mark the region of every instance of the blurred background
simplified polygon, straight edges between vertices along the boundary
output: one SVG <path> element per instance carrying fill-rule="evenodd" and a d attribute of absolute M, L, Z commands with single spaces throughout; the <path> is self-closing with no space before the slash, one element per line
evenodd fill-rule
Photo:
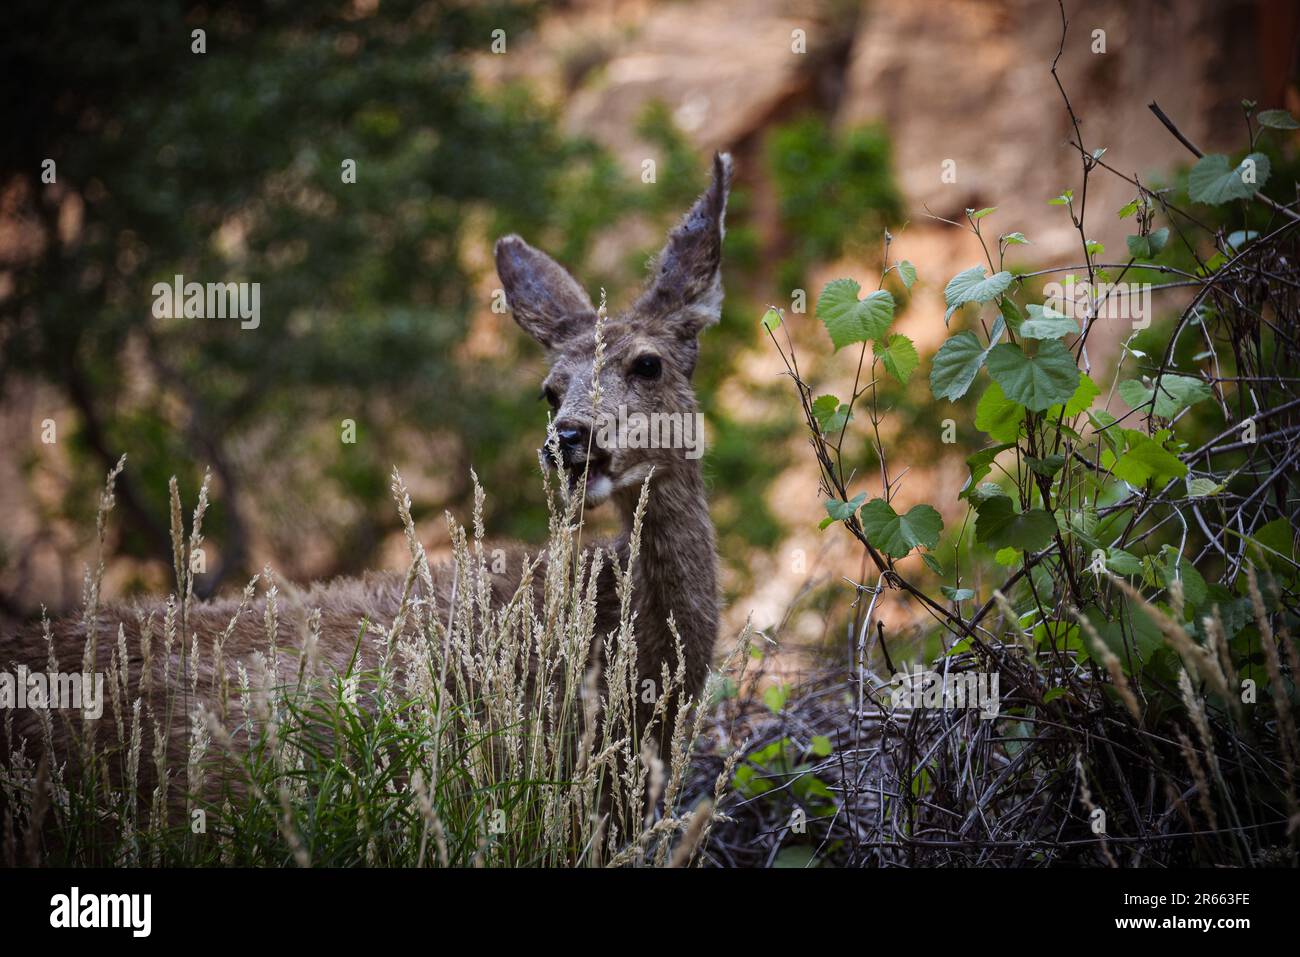
<path fill-rule="evenodd" d="M 243 2 L 8 0 L 0 14 L 5 133 L 0 146 L 0 610 L 4 622 L 75 607 L 94 542 L 94 511 L 105 472 L 128 452 L 110 535 L 109 596 L 168 588 L 167 479 L 174 474 L 189 505 L 207 468 L 214 474 L 203 587 L 236 588 L 266 563 L 295 581 L 402 565 L 405 551 L 387 483 L 395 465 L 409 484 L 425 540 L 436 551 L 446 543 L 444 510 L 468 520 L 471 466 L 488 492 L 488 534 L 541 541 L 547 520 L 535 456 L 545 426 L 541 353 L 493 304 L 492 240 L 512 230 L 553 254 L 616 310 L 635 295 L 647 258 L 705 183 L 711 151 L 730 149 L 738 165 L 725 249 L 727 299 L 722 325 L 707 333 L 696 383 L 709 424 L 706 468 L 723 556 L 729 630 L 746 619 L 790 642 L 836 641 L 861 561 L 839 530 L 817 531 L 824 509 L 790 385 L 759 320 L 768 304 L 779 306 L 818 392 L 849 392 L 857 357 L 835 356 L 811 310 L 823 282 L 843 275 L 875 288 L 887 229 L 921 276 L 911 293 L 890 282 L 902 308 L 896 328 L 914 338 L 924 361 L 882 425 L 894 472 L 907 467 L 900 502 L 934 501 L 959 526 L 965 455 L 981 444 L 967 408 L 938 410 L 928 390 L 929 359 L 944 337 L 943 284 L 984 257 L 975 238 L 940 221 L 994 205 L 993 229 L 1027 235 L 1014 266 L 1078 262 L 1079 235 L 1050 199 L 1079 181 L 1068 118 L 1048 69 L 1061 35 L 1057 5 L 1041 0 L 929 0 L 923 3 L 761 0 L 594 0 L 540 5 L 379 0 Z M 1149 185 L 1177 176 L 1191 158 L 1146 109 L 1154 99 L 1202 149 L 1237 149 L 1244 137 L 1240 100 L 1296 111 L 1296 3 L 1096 0 L 1066 3 L 1071 25 L 1059 72 L 1092 146 Z M 197 282 L 260 282 L 261 323 L 154 317 L 152 285 L 179 274 Z M 1116 178 L 1093 179 L 1090 237 L 1122 252 L 1129 226 L 1113 215 L 1133 191 Z M 864 489 L 879 495 L 876 465 L 866 442 L 855 452 Z M 1119 332 L 1090 339 L 1094 364 L 1114 361 Z M 960 422 L 958 445 L 940 444 L 943 417 Z M 356 442 L 341 441 L 344 420 L 355 422 Z M 356 183 L 341 178 L 345 160 L 356 161 Z"/>

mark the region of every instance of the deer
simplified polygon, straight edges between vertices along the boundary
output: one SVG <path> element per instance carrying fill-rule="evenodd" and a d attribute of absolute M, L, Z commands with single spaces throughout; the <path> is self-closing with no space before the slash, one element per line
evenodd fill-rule
<path fill-rule="evenodd" d="M 495 243 L 495 266 L 515 323 L 545 351 L 549 368 L 541 389 L 552 410 L 542 458 L 592 510 L 608 503 L 618 512 L 622 530 L 614 539 L 588 542 L 631 569 L 639 676 L 656 682 L 665 666 L 684 669 L 683 698 L 698 699 L 704 689 L 720 621 L 716 542 L 699 455 L 674 445 L 612 442 L 599 423 L 631 413 L 695 416 L 699 408 L 692 383 L 702 332 L 719 321 L 723 297 L 721 255 L 732 166 L 728 154 L 714 154 L 711 183 L 668 237 L 640 294 L 625 311 L 608 318 L 568 270 L 515 234 L 504 236 Z M 14 661 L 36 672 L 53 660 L 80 665 L 90 637 L 101 665 L 109 649 L 121 649 L 129 679 L 161 702 L 170 685 L 185 681 L 179 647 L 150 656 L 143 630 L 169 612 L 166 603 L 153 598 L 142 603 L 100 606 L 94 615 L 28 627 L 2 646 L 5 667 Z M 287 586 L 275 601 L 282 637 L 307 635 L 312 620 L 317 660 L 341 673 L 355 655 L 374 660 L 375 639 L 399 617 L 411 585 L 396 572 L 373 572 L 358 578 L 337 579 L 300 589 Z M 265 643 L 266 596 L 250 602 L 251 586 L 243 595 L 191 601 L 181 642 L 209 643 L 224 630 L 224 667 L 246 659 Z M 510 558 L 491 577 L 492 602 L 505 603 L 520 589 L 526 547 L 511 543 L 502 549 Z M 620 612 L 609 563 L 598 581 L 596 633 L 603 636 L 617 626 Z M 454 567 L 429 564 L 427 583 L 435 604 L 445 608 L 455 601 Z M 184 765 L 188 730 L 180 720 L 164 736 L 170 766 Z M 38 749 L 44 734 L 32 711 L 15 711 L 15 735 Z M 43 732 L 59 752 L 76 740 L 73 723 L 56 721 Z M 114 721 L 109 703 L 95 733 L 105 735 Z M 212 674 L 194 675 L 194 688 L 211 687 Z M 629 564 L 634 527 L 640 536 L 637 560 Z M 202 656 L 200 668 L 221 667 Z M 358 622 L 371 625 L 358 639 Z M 0 747 L 0 762 L 8 760 L 7 747 Z"/>

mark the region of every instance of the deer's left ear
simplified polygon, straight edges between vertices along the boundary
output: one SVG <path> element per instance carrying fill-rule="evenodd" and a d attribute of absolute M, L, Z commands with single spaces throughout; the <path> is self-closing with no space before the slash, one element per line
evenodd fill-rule
<path fill-rule="evenodd" d="M 732 171 L 730 154 L 721 153 L 714 156 L 712 184 L 699 198 L 680 224 L 671 231 L 665 245 L 653 264 L 653 273 L 646 290 L 637 302 L 638 311 L 662 317 L 665 322 L 672 323 L 683 337 L 693 337 L 703 329 L 719 321 L 723 296 L 720 271 L 725 212 Z"/>

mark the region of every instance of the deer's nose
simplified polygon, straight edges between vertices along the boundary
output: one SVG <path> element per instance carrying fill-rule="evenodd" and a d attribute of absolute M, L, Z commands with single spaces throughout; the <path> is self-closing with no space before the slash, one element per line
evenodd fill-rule
<path fill-rule="evenodd" d="M 586 452 L 589 443 L 590 431 L 586 426 L 574 423 L 562 423 L 556 427 L 556 434 L 560 450 L 566 462 L 570 462 L 576 454 Z"/>

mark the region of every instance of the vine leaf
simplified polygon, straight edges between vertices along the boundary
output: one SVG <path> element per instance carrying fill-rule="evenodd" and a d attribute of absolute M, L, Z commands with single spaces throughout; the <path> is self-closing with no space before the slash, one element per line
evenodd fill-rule
<path fill-rule="evenodd" d="M 1230 167 L 1228 158 L 1221 154 L 1209 154 L 1200 159 L 1188 175 L 1188 194 L 1193 201 L 1213 205 L 1250 197 L 1258 191 L 1268 179 L 1271 169 L 1268 157 L 1262 153 L 1253 153 L 1245 157 L 1236 167 Z"/>
<path fill-rule="evenodd" d="M 1184 478 L 1189 470 L 1185 464 L 1152 438 L 1134 430 L 1122 430 L 1127 447 L 1117 457 L 1109 448 L 1103 451 L 1101 460 L 1103 467 L 1112 470 L 1116 476 L 1136 487 L 1140 487 L 1151 481 L 1162 485 L 1174 479 Z"/>
<path fill-rule="evenodd" d="M 1100 395 L 1100 389 L 1086 373 L 1080 373 L 1079 383 L 1069 401 L 1065 403 L 1063 408 L 1057 404 L 1048 409 L 1047 417 L 1054 420 L 1063 415 L 1064 418 L 1071 419 L 1090 408 L 1093 400 Z"/>
<path fill-rule="evenodd" d="M 874 354 L 881 362 L 887 372 L 901 383 L 906 383 L 919 365 L 920 358 L 911 339 L 901 334 L 894 334 L 886 340 L 877 340 L 873 347 Z"/>
<path fill-rule="evenodd" d="M 1018 344 L 1006 343 L 995 346 L 988 354 L 988 366 L 990 375 L 1001 387 L 1007 398 L 1019 403 L 1032 411 L 1041 412 L 1053 405 L 1066 403 L 1072 398 L 1079 383 L 1080 374 L 1071 351 L 1056 339 L 1041 342 L 1035 355 L 1028 357 Z"/>
<path fill-rule="evenodd" d="M 824 528 L 835 521 L 849 520 L 866 499 L 866 493 L 860 493 L 847 502 L 837 499 L 827 499 L 824 504 L 829 517 L 820 526 Z"/>
<path fill-rule="evenodd" d="M 1300 129 L 1300 123 L 1285 110 L 1276 109 L 1262 111 L 1258 114 L 1257 119 L 1261 126 L 1281 130 L 1295 130 Z"/>
<path fill-rule="evenodd" d="M 816 314 L 826 327 L 836 351 L 848 345 L 879 339 L 885 334 L 893 318 L 895 305 L 892 295 L 886 290 L 876 290 L 859 301 L 860 284 L 851 279 L 837 279 L 830 282 L 824 287 L 816 305 Z"/>
<path fill-rule="evenodd" d="M 1224 488 L 1224 483 L 1219 483 L 1209 478 L 1188 478 L 1186 482 L 1188 498 L 1203 498 L 1215 496 Z"/>
<path fill-rule="evenodd" d="M 930 379 L 932 393 L 936 399 L 946 398 L 955 401 L 965 394 L 985 361 L 988 351 L 972 332 L 965 331 L 947 339 L 934 357 Z"/>
<path fill-rule="evenodd" d="M 986 500 L 978 509 L 976 527 L 976 540 L 998 550 L 1009 548 L 1027 552 L 1036 551 L 1046 546 L 1052 539 L 1057 530 L 1056 522 L 1048 512 L 1042 509 L 1031 509 L 1017 514 L 1010 497 L 998 496 Z"/>
<path fill-rule="evenodd" d="M 976 428 L 986 433 L 998 443 L 1015 443 L 1019 437 L 1021 428 L 1025 423 L 1025 407 L 1007 398 L 1002 387 L 994 380 L 988 386 L 977 403 L 975 423 Z"/>
<path fill-rule="evenodd" d="M 1153 404 L 1155 415 L 1164 418 L 1171 418 L 1186 408 L 1213 396 L 1210 387 L 1202 380 L 1195 377 L 1172 374 L 1164 374 L 1155 385 L 1148 386 L 1137 380 L 1128 380 L 1119 384 L 1118 391 L 1127 404 L 1136 411 Z"/>
<path fill-rule="evenodd" d="M 1048 307 L 1032 304 L 1027 307 L 1029 318 L 1021 323 L 1016 333 L 1023 337 L 1038 340 L 1053 340 L 1076 334 L 1080 331 L 1076 322 L 1071 318 Z"/>
<path fill-rule="evenodd" d="M 986 276 L 984 267 L 976 266 L 955 275 L 945 287 L 945 300 L 947 307 L 944 318 L 946 325 L 956 309 L 970 302 L 988 302 L 994 300 L 1004 292 L 1012 281 L 1012 274 L 1006 271 L 999 272 L 991 276 Z"/>
<path fill-rule="evenodd" d="M 975 453 L 967 458 L 966 462 L 970 470 L 970 478 L 959 495 L 960 498 L 970 498 L 974 501 L 979 500 L 977 490 L 982 479 L 991 473 L 993 463 L 998 455 L 1007 449 L 1014 447 L 1015 442 L 1006 442 L 987 448 Z M 991 487 L 999 491 L 996 485 Z"/>
<path fill-rule="evenodd" d="M 1130 255 L 1136 259 L 1151 259 L 1161 251 L 1167 243 L 1169 235 L 1168 227 L 1163 227 L 1145 236 L 1139 235 L 1130 235 L 1126 237 L 1126 241 Z"/>
<path fill-rule="evenodd" d="M 878 498 L 870 501 L 861 510 L 861 521 L 868 540 L 872 545 L 894 558 L 904 557 L 915 547 L 933 548 L 937 544 L 943 525 L 941 516 L 932 506 L 923 504 L 914 506 L 904 515 L 898 515 L 887 501 Z"/>
<path fill-rule="evenodd" d="M 1143 569 L 1141 561 L 1128 551 L 1115 547 L 1109 547 L 1106 552 L 1105 564 L 1111 571 L 1126 577 L 1141 574 Z"/>
<path fill-rule="evenodd" d="M 829 436 L 840 431 L 850 419 L 850 412 L 847 404 L 842 404 L 836 396 L 827 394 L 819 397 L 812 403 L 812 410 L 819 427 L 824 435 Z"/>

